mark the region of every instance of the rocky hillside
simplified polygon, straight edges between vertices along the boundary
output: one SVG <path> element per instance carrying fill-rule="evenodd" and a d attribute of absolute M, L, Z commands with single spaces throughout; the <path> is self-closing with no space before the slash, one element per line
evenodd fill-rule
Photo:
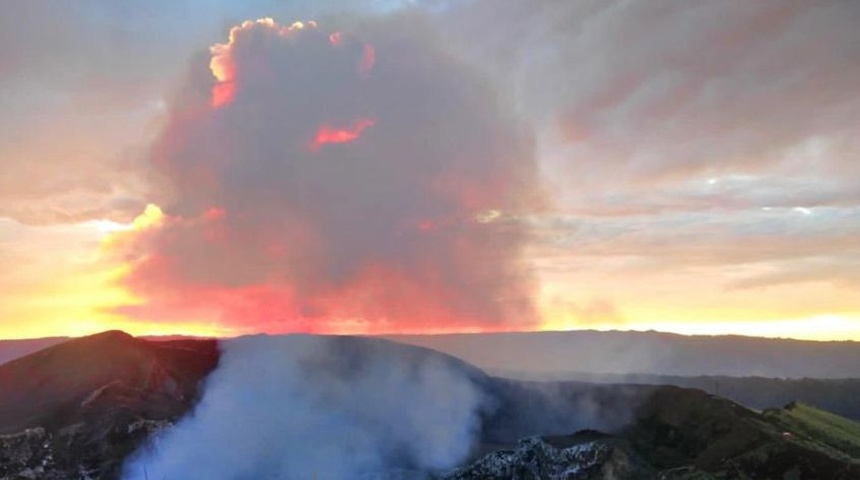
<path fill-rule="evenodd" d="M 152 342 L 136 339 L 122 332 L 108 332 L 68 341 L 0 366 L 0 479 L 39 478 L 49 479 L 114 478 L 122 459 L 137 448 L 152 433 L 166 427 L 189 410 L 198 395 L 201 382 L 217 363 L 218 351 L 215 341 L 175 342 Z"/>
<path fill-rule="evenodd" d="M 533 437 L 520 442 L 516 447 L 491 453 L 462 469 L 447 476 L 445 480 L 610 480 L 730 479 L 853 480 L 860 478 L 860 424 L 806 405 L 794 404 L 761 412 L 749 410 L 730 401 L 696 390 L 673 387 L 660 387 L 655 389 L 637 409 L 631 423 L 613 434 L 603 434 L 593 431 L 582 431 L 569 436 Z"/>
<path fill-rule="evenodd" d="M 633 452 L 625 442 L 621 439 L 595 431 L 585 430 L 569 436 L 532 437 L 521 440 L 514 449 L 497 451 L 487 455 L 468 466 L 445 477 L 445 480 L 503 479 L 507 480 L 556 479 L 563 480 L 636 479 L 655 478 L 656 471 Z"/>

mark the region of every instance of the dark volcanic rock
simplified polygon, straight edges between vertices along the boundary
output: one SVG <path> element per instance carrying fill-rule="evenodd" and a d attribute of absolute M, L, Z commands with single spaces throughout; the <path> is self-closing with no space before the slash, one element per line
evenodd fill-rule
<path fill-rule="evenodd" d="M 120 425 L 115 425 L 116 429 L 108 432 L 91 432 L 89 426 L 82 423 L 65 428 L 55 433 L 48 433 L 42 428 L 29 429 L 19 433 L 0 436 L 0 479 L 7 480 L 37 479 L 41 480 L 96 479 L 117 477 L 120 462 L 151 435 L 171 426 L 169 421 L 138 420 L 126 426 L 125 432 L 119 429 Z"/>
<path fill-rule="evenodd" d="M 0 436 L 0 478 L 6 479 L 31 478 L 48 478 L 45 472 L 54 470 L 54 462 L 51 442 L 53 438 L 41 428 L 26 430 L 17 434 Z"/>
<path fill-rule="evenodd" d="M 635 455 L 622 441 L 594 432 L 581 432 L 568 437 L 532 437 L 521 441 L 514 450 L 504 450 L 491 453 L 469 466 L 444 478 L 447 480 L 565 480 L 634 479 L 654 478 L 655 472 Z"/>

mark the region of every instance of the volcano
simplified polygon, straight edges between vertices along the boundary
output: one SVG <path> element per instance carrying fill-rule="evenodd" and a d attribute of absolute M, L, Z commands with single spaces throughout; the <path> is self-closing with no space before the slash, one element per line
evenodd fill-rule
<path fill-rule="evenodd" d="M 377 472 L 373 478 L 408 478 L 461 480 L 578 479 L 683 479 L 739 478 L 860 479 L 860 424 L 809 405 L 797 403 L 758 411 L 700 390 L 670 386 L 560 382 L 532 382 L 494 377 L 463 361 L 431 350 L 373 338 L 304 336 L 325 346 L 324 354 L 300 365 L 303 372 L 319 372 L 345 379 L 373 365 L 386 365 L 387 372 L 401 372 L 394 379 L 428 375 L 420 366 L 427 361 L 441 365 L 469 380 L 482 394 L 476 414 L 480 422 L 469 451 L 458 467 L 444 471 L 409 470 L 408 462 L 389 472 Z M 211 396 L 220 392 L 211 385 L 214 373 L 224 368 L 224 346 L 213 340 L 151 341 L 114 331 L 63 342 L 0 366 L 0 479 L 119 479 L 129 458 L 173 431 Z M 285 397 L 276 412 L 261 402 L 255 416 L 274 420 L 296 402 Z M 258 376 L 279 371 L 286 366 L 243 364 L 245 375 Z M 257 455 L 287 455 L 294 446 L 276 443 Z M 362 398 L 360 390 L 337 390 L 352 405 Z M 331 422 L 352 422 L 332 405 Z M 385 411 L 401 423 L 409 422 L 409 412 Z M 241 392 L 253 400 L 266 392 Z M 229 446 L 241 439 L 214 439 Z M 455 401 L 444 394 L 435 402 Z M 308 382 L 325 382 L 323 378 L 308 377 Z M 229 418 L 227 422 L 244 422 L 245 418 Z M 330 445 L 319 445 L 320 451 L 331 451 Z M 285 343 L 297 348 L 308 342 Z M 360 404 L 347 412 L 361 412 Z M 365 478 L 358 472 L 348 478 Z"/>

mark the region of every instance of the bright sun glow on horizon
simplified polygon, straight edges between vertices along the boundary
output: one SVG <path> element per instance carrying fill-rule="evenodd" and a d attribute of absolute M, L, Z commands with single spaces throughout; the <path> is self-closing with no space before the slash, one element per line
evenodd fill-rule
<path fill-rule="evenodd" d="M 551 324 L 533 331 L 538 332 L 594 331 L 607 332 L 657 332 L 690 336 L 737 336 L 829 342 L 834 341 L 851 341 L 860 342 L 860 336 L 856 332 L 856 325 L 860 318 L 821 316 L 804 319 L 793 319 L 782 322 L 778 321 L 737 323 L 733 322 L 693 324 L 689 322 L 671 322 L 652 324 L 630 325 L 622 328 L 614 325 L 589 325 L 582 328 L 571 328 L 565 325 Z M 270 331 L 253 332 L 226 328 L 217 324 L 188 322 L 154 323 L 118 318 L 102 318 L 93 320 L 73 319 L 35 325 L 0 332 L 0 340 L 28 339 L 60 336 L 79 337 L 111 330 L 121 330 L 135 336 L 166 336 L 177 335 L 206 338 L 228 338 L 259 333 L 286 334 L 295 332 Z M 429 332 L 378 332 L 371 335 L 422 334 L 430 335 L 494 333 L 494 330 L 478 331 L 468 330 Z M 333 334 L 354 335 L 367 335 L 360 332 L 332 332 Z"/>
<path fill-rule="evenodd" d="M 239 328 L 224 326 L 211 318 L 164 322 L 129 319 L 114 309 L 119 306 L 134 305 L 142 301 L 127 293 L 117 282 L 128 270 L 128 265 L 107 263 L 105 257 L 129 235 L 159 226 L 166 218 L 160 206 L 150 204 L 132 222 L 124 223 L 107 220 L 98 220 L 81 223 L 77 228 L 96 241 L 102 250 L 100 254 L 78 253 L 79 263 L 93 269 L 54 279 L 52 284 L 41 286 L 38 295 L 32 295 L 14 310 L 24 321 L 0 325 L 0 339 L 16 339 L 55 336 L 83 336 L 107 330 L 119 329 L 138 336 L 155 335 L 184 335 L 200 337 L 227 337 L 257 333 L 291 333 L 271 326 L 256 330 L 252 327 Z M 623 319 L 611 318 L 616 312 L 598 312 L 585 321 L 579 316 L 570 313 L 560 314 L 556 305 L 545 298 L 541 313 L 542 320 L 533 330 L 540 331 L 596 330 L 601 331 L 656 331 L 686 335 L 731 335 L 823 341 L 860 340 L 860 313 L 814 314 L 796 317 L 776 318 L 772 315 L 758 318 L 745 315 L 742 309 L 715 313 L 730 316 L 728 320 L 713 316 L 692 320 L 690 312 L 668 314 L 659 310 L 625 310 Z M 412 331 L 374 331 L 373 334 L 421 333 L 430 334 L 514 331 L 489 327 Z M 344 330 L 330 333 L 367 335 L 363 321 L 344 322 Z M 560 292 L 563 288 L 557 285 L 544 290 Z"/>

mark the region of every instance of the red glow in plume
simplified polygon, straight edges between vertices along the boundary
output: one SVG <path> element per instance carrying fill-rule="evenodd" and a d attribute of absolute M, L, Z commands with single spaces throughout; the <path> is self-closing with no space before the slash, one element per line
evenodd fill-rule
<path fill-rule="evenodd" d="M 214 108 L 217 108 L 232 103 L 235 95 L 236 86 L 234 82 L 223 82 L 215 85 L 212 89 L 212 99 L 211 103 Z"/>
<path fill-rule="evenodd" d="M 372 69 L 375 64 L 375 50 L 373 46 L 369 43 L 365 43 L 363 49 L 363 53 L 361 61 L 358 68 L 359 73 L 363 75 L 367 75 Z"/>
<path fill-rule="evenodd" d="M 316 151 L 323 145 L 328 144 L 347 143 L 355 140 L 360 137 L 363 130 L 374 125 L 374 120 L 370 119 L 362 119 L 344 128 L 334 128 L 326 124 L 321 125 L 311 146 L 311 151 Z"/>
<path fill-rule="evenodd" d="M 209 67 L 195 62 L 148 159 L 165 184 L 164 212 L 147 228 L 130 231 L 110 248 L 125 272 L 119 281 L 135 300 L 116 310 L 127 318 L 180 324 L 197 321 L 239 334 L 257 332 L 399 333 L 523 329 L 535 322 L 531 272 L 520 256 L 528 237 L 525 223 L 511 220 L 542 205 L 531 137 L 493 89 L 474 89 L 479 72 L 437 47 L 444 39 L 422 35 L 405 42 L 403 24 L 388 20 L 327 32 L 310 22 L 282 26 L 267 18 L 243 22 L 230 30 L 228 39 L 212 46 Z M 414 69 L 415 61 L 428 68 Z"/>

